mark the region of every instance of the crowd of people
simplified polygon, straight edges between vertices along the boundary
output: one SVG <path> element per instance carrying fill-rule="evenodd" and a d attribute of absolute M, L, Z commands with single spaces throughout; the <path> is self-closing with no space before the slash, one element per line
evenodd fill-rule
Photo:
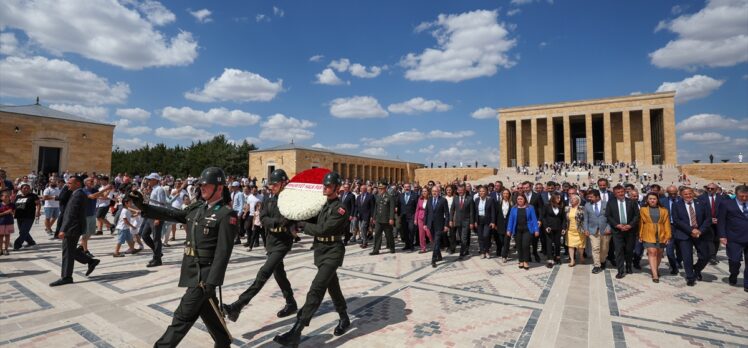
<path fill-rule="evenodd" d="M 533 169 L 516 167 L 517 174 L 563 179 L 570 172 L 585 170 L 591 179 L 580 186 L 570 182 L 513 182 L 507 187 L 501 181 L 473 186 L 467 181 L 394 183 L 356 179 L 345 180 L 339 194 L 342 204 L 350 213 L 345 244 L 368 248 L 372 242 L 371 255 L 378 255 L 383 246 L 394 254 L 396 240 L 402 243 L 402 251 L 431 252 L 432 267 L 443 260 L 442 252 L 457 255 L 457 261 L 476 256 L 483 258 L 499 257 L 503 264 L 516 259 L 519 268 L 529 269 L 531 263 L 541 263 L 550 268 L 566 263 L 570 267 L 590 261 L 593 273 L 598 273 L 610 265 L 616 269 L 618 279 L 642 268 L 641 259 L 646 255 L 653 282 L 659 282 L 661 260 L 667 257 L 670 274 L 677 275 L 682 268 L 689 286 L 702 279 L 701 272 L 710 264 L 718 264 L 717 253 L 721 245 L 726 247 L 731 269 L 730 283 L 735 283 L 748 232 L 745 222 L 730 216 L 732 204 L 745 216 L 745 185 L 729 191 L 714 183 L 698 188 L 687 186 L 685 176 L 678 177 L 680 186 L 659 186 L 663 173 L 640 173 L 638 167 L 625 164 L 597 165 L 556 163 Z M 61 210 L 73 193 L 65 183 L 70 176 L 79 174 L 85 199 L 86 226 L 77 248 L 90 259 L 94 257 L 87 243 L 91 236 L 107 232 L 118 235 L 111 256 L 118 257 L 139 253 L 147 244 L 153 255 L 147 267 L 161 266 L 162 248 L 172 246 L 182 225 L 143 217 L 127 198 L 128 192 L 139 191 L 149 198 L 149 204 L 182 209 L 199 200 L 199 190 L 194 177 L 181 178 L 154 173 L 141 177 L 120 173 L 112 178 L 94 173 L 30 174 L 13 183 L 0 171 L 3 184 L 0 207 L 0 254 L 37 244 L 30 234 L 31 225 L 43 215 L 45 229 L 52 239 L 59 238 Z M 250 250 L 266 244 L 267 234 L 258 216 L 264 200 L 271 195 L 266 179 L 228 176 L 226 200 L 238 216 L 240 229 L 235 241 Z M 300 222 L 291 231 L 297 243 L 304 226 Z M 18 227 L 18 236 L 9 248 L 14 219 Z M 470 249 L 474 235 L 478 249 Z M 39 188 L 37 182 L 47 183 Z"/>

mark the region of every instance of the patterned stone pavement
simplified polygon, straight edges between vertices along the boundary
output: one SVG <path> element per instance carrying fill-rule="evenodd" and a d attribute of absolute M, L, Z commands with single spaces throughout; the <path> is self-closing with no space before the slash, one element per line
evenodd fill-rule
<path fill-rule="evenodd" d="M 339 274 L 353 324 L 349 332 L 339 338 L 331 335 L 338 318 L 328 297 L 305 332 L 302 346 L 313 347 L 599 347 L 603 346 L 628 347 L 692 346 L 703 347 L 748 347 L 748 294 L 727 284 L 727 266 L 725 261 L 704 270 L 704 281 L 688 288 L 682 276 L 663 276 L 659 284 L 652 283 L 646 273 L 636 273 L 618 281 L 611 272 L 592 276 L 589 264 L 570 268 L 565 265 L 551 269 L 536 264 L 529 270 L 519 269 L 514 261 L 504 264 L 498 259 L 471 258 L 462 262 L 445 252 L 445 260 L 435 269 L 430 266 L 430 254 L 402 253 L 368 256 L 370 250 L 351 245 Z M 90 248 L 103 262 L 90 277 L 84 277 L 85 267 L 76 264 L 75 284 L 56 288 L 47 285 L 59 277 L 60 243 L 48 240 L 40 225 L 34 225 L 33 234 L 39 245 L 0 257 L 0 347 L 148 347 L 164 332 L 184 290 L 177 287 L 182 238 L 165 249 L 164 266 L 153 269 L 144 267 L 150 257 L 148 250 L 134 256 L 113 259 L 114 237 L 109 235 L 95 237 Z M 278 319 L 274 314 L 285 303 L 276 283 L 271 279 L 235 323 L 228 323 L 237 347 L 273 347 L 272 337 L 292 326 L 293 318 Z M 251 253 L 240 247 L 234 251 L 223 289 L 224 301 L 233 301 L 251 282 L 264 260 L 264 253 L 257 249 Z M 298 302 L 302 305 L 315 271 L 309 237 L 304 237 L 286 258 L 286 269 Z M 213 341 L 199 320 L 181 345 L 185 347 L 211 347 Z"/>

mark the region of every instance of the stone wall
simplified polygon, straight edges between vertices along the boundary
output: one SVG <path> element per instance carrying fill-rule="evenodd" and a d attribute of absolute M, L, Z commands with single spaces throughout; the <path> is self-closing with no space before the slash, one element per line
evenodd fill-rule
<path fill-rule="evenodd" d="M 466 175 L 468 180 L 474 180 L 489 176 L 495 175 L 497 173 L 497 169 L 488 167 L 489 168 L 423 168 L 415 170 L 415 179 L 422 185 L 430 180 L 437 181 L 444 183 L 451 182 L 456 179 L 463 180 Z"/>
<path fill-rule="evenodd" d="M 709 180 L 721 182 L 730 182 L 733 178 L 736 183 L 748 183 L 748 163 L 716 163 L 712 164 L 687 164 L 679 166 L 682 173 L 684 173 L 689 176 L 694 176 Z"/>
<path fill-rule="evenodd" d="M 16 178 L 37 170 L 39 146 L 61 148 L 60 161 L 60 171 L 110 173 L 111 169 L 111 156 L 114 126 L 57 119 L 17 114 L 4 112 L 0 112 L 0 138 L 3 144 L 0 148 L 0 167 L 6 170 L 9 178 Z M 15 127 L 19 127 L 19 133 L 15 132 Z"/>

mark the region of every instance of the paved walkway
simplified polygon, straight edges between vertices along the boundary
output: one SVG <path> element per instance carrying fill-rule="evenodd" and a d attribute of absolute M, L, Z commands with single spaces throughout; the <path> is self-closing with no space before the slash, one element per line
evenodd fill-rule
<path fill-rule="evenodd" d="M 368 251 L 355 246 L 348 248 L 344 266 L 338 271 L 353 323 L 351 331 L 340 337 L 331 335 L 338 318 L 328 297 L 306 331 L 302 346 L 313 347 L 566 347 L 655 347 L 659 346 L 748 347 L 748 293 L 727 284 L 727 264 L 722 253 L 720 265 L 707 267 L 703 282 L 688 288 L 682 276 L 663 276 L 659 284 L 652 283 L 646 273 L 636 273 L 617 281 L 611 271 L 592 276 L 589 265 L 562 266 L 551 269 L 536 264 L 528 271 L 519 269 L 513 261 L 503 264 L 496 258 L 486 260 L 475 257 L 460 263 L 451 254 L 434 270 L 430 265 L 430 254 L 402 253 L 369 256 Z M 149 252 L 122 258 L 110 257 L 115 239 L 108 235 L 96 237 L 91 243 L 91 250 L 103 261 L 90 278 L 84 276 L 85 266 L 76 265 L 75 285 L 51 288 L 47 284 L 59 277 L 60 247 L 58 242 L 48 241 L 40 225 L 34 225 L 33 234 L 39 243 L 36 248 L 19 251 L 0 257 L 0 347 L 148 347 L 163 333 L 184 290 L 177 287 L 182 238 L 165 250 L 164 266 L 153 269 L 145 268 Z M 277 319 L 275 313 L 285 301 L 272 278 L 250 306 L 246 307 L 237 323 L 229 323 L 236 347 L 274 346 L 272 337 L 292 326 L 293 318 Z M 223 289 L 223 300 L 233 301 L 249 284 L 265 259 L 260 249 L 250 252 L 239 246 L 234 252 Z M 309 238 L 305 237 L 286 258 L 286 269 L 300 305 L 304 303 L 306 293 L 315 272 Z M 185 347 L 210 347 L 213 343 L 200 320 L 181 344 Z"/>

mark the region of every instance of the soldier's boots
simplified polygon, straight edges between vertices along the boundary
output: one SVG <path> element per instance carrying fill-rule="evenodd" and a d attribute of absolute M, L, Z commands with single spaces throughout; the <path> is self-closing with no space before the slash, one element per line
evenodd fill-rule
<path fill-rule="evenodd" d="M 227 317 L 230 321 L 235 322 L 237 321 L 243 306 L 240 304 L 236 302 L 235 302 L 231 304 L 223 304 L 222 307 L 223 311 Z"/>
<path fill-rule="evenodd" d="M 273 341 L 283 346 L 290 347 L 298 347 L 301 339 L 301 334 L 304 326 L 301 322 L 301 320 L 297 318 L 297 319 L 293 326 L 289 331 L 285 333 L 274 337 Z"/>
<path fill-rule="evenodd" d="M 298 311 L 298 307 L 295 301 L 291 303 L 286 303 L 286 305 L 277 313 L 277 317 L 281 318 L 294 314 Z"/>
<path fill-rule="evenodd" d="M 334 334 L 335 336 L 339 336 L 345 333 L 345 332 L 350 326 L 351 325 L 350 320 L 347 314 L 348 313 L 342 312 L 344 313 L 340 313 L 340 319 L 338 324 L 334 330 Z"/>

